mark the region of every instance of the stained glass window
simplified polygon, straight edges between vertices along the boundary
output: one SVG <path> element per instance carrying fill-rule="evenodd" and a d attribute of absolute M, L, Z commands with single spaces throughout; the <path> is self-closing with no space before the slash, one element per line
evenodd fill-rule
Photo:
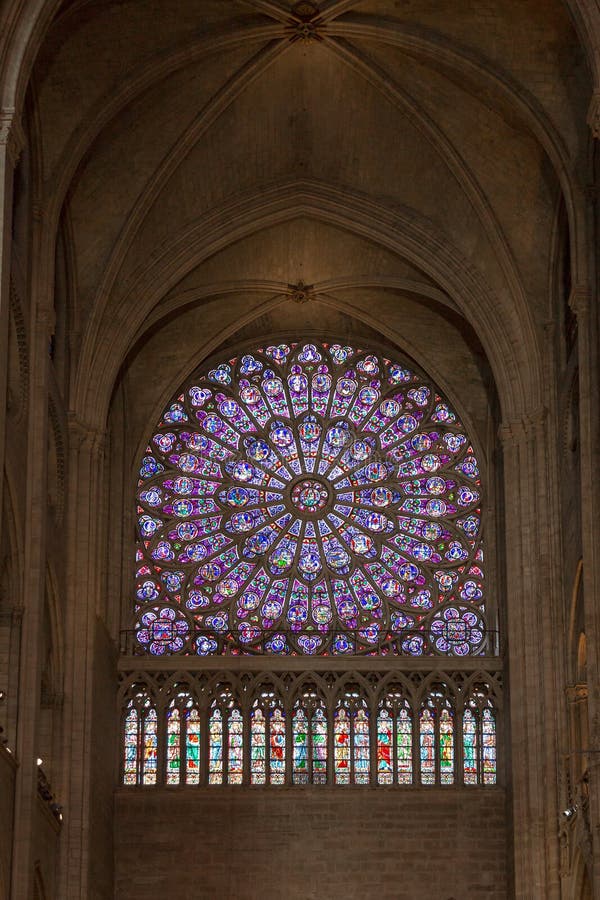
<path fill-rule="evenodd" d="M 185 711 L 186 735 L 185 743 L 186 751 L 186 784 L 198 784 L 200 780 L 200 716 L 198 710 L 194 707 Z"/>
<path fill-rule="evenodd" d="M 304 706 L 300 703 L 298 703 L 294 712 L 293 719 L 293 768 L 292 779 L 294 784 L 306 784 L 310 782 L 309 754 L 308 719 Z"/>
<path fill-rule="evenodd" d="M 419 726 L 420 748 L 420 762 L 421 784 L 434 784 L 436 771 L 435 762 L 435 710 L 429 702 L 421 708 Z"/>
<path fill-rule="evenodd" d="M 131 706 L 125 718 L 124 733 L 124 750 L 123 783 L 126 785 L 137 785 L 138 779 L 139 740 L 140 726 L 139 715 L 137 709 L 133 706 Z"/>
<path fill-rule="evenodd" d="M 200 372 L 165 409 L 141 463 L 137 501 L 136 636 L 139 649 L 155 655 L 189 653 L 345 654 L 350 653 L 438 654 L 459 656 L 483 652 L 485 641 L 483 554 L 481 539 L 481 485 L 475 452 L 457 415 L 429 379 L 379 354 L 338 344 L 291 343 L 264 347 Z"/>
<path fill-rule="evenodd" d="M 336 709 L 334 721 L 334 764 L 335 780 L 336 784 L 350 784 L 351 778 L 351 750 L 350 727 L 350 715 L 346 705 L 341 705 Z"/>
<path fill-rule="evenodd" d="M 179 690 L 166 712 L 167 723 L 166 736 L 166 775 L 165 780 L 167 785 L 177 785 L 182 783 L 193 784 L 198 784 L 200 779 L 200 715 L 193 699 L 186 691 Z"/>
<path fill-rule="evenodd" d="M 142 783 L 146 785 L 151 785 L 156 784 L 157 772 L 157 747 L 158 743 L 157 718 L 156 709 L 152 708 L 148 710 L 143 722 L 143 762 Z"/>
<path fill-rule="evenodd" d="M 255 700 L 250 716 L 250 776 L 252 784 L 283 784 L 285 779 L 286 720 L 280 702 L 274 692 L 266 690 Z M 306 731 L 302 740 L 306 740 Z"/>
<path fill-rule="evenodd" d="M 463 776 L 465 784 L 477 784 L 479 779 L 478 762 L 479 758 L 478 747 L 478 724 L 476 716 L 470 708 L 466 708 L 463 717 L 463 758 L 464 772 Z"/>
<path fill-rule="evenodd" d="M 228 720 L 228 784 L 241 784 L 243 775 L 243 725 L 241 713 L 238 708 L 233 708 L 230 713 Z"/>
<path fill-rule="evenodd" d="M 368 712 L 365 702 L 355 693 L 352 692 L 339 702 L 334 713 L 334 779 L 336 784 L 370 784 L 370 724 Z"/>
<path fill-rule="evenodd" d="M 475 689 L 473 697 L 468 701 L 463 714 L 463 753 L 464 783 L 492 785 L 496 783 L 497 775 L 496 750 L 496 724 L 495 713 L 491 703 L 483 691 Z"/>
<path fill-rule="evenodd" d="M 223 716 L 220 708 L 214 707 L 211 714 L 209 722 L 209 784 L 221 784 L 223 781 Z"/>
<path fill-rule="evenodd" d="M 369 720 L 368 713 L 363 705 L 353 713 L 353 751 L 354 783 L 359 784 L 368 784 L 370 780 L 370 749 Z"/>
<path fill-rule="evenodd" d="M 270 732 L 269 736 L 270 756 L 270 783 L 279 785 L 285 782 L 285 758 L 286 745 L 285 718 L 281 709 L 277 706 L 270 714 Z"/>
<path fill-rule="evenodd" d="M 264 784 L 266 780 L 266 744 L 265 721 L 262 709 L 256 705 L 251 714 L 251 784 Z"/>
<path fill-rule="evenodd" d="M 487 785 L 491 785 L 496 783 L 497 776 L 496 763 L 496 725 L 494 712 L 489 706 L 482 711 L 482 735 L 483 775 L 483 783 Z"/>
<path fill-rule="evenodd" d="M 327 780 L 327 721 L 324 709 L 319 706 L 312 715 L 311 728 L 312 756 L 312 782 L 315 784 L 325 784 Z"/>
<path fill-rule="evenodd" d="M 136 684 L 126 693 L 123 711 L 122 779 L 124 785 L 197 785 L 201 784 L 303 785 L 493 785 L 497 783 L 497 709 L 494 698 L 498 686 L 485 682 L 465 683 L 462 672 L 457 682 L 424 679 L 424 690 L 415 696 L 414 686 L 403 677 L 393 681 L 382 671 L 383 689 L 371 690 L 377 679 L 376 671 L 360 681 L 350 680 L 350 672 L 330 670 L 321 684 L 310 683 L 298 672 L 299 691 L 289 688 L 295 674 L 287 671 L 285 679 L 266 674 L 251 688 L 247 672 L 242 671 L 229 683 L 211 683 L 189 673 L 189 682 L 167 686 L 164 701 L 158 686 L 158 700 L 152 700 L 148 690 Z M 202 765 L 200 738 L 204 728 L 207 735 L 206 765 Z M 288 770 L 286 752 L 290 754 Z"/>
<path fill-rule="evenodd" d="M 406 701 L 403 706 L 398 710 L 396 722 L 397 775 L 398 774 L 398 784 L 411 784 L 413 779 L 412 733 L 412 716 Z"/>
<path fill-rule="evenodd" d="M 179 708 L 175 707 L 171 707 L 167 713 L 167 776 L 166 778 L 167 784 L 179 784 L 181 776 L 181 753 L 180 749 L 181 737 L 180 733 L 181 728 Z"/>
<path fill-rule="evenodd" d="M 380 710 L 377 722 L 377 763 L 378 783 L 386 785 L 393 783 L 393 752 L 394 748 L 393 735 L 393 720 L 388 709 L 384 707 Z"/>
<path fill-rule="evenodd" d="M 440 780 L 442 784 L 452 784 L 454 781 L 454 728 L 453 713 L 448 703 L 441 711 L 439 718 L 439 748 Z"/>
<path fill-rule="evenodd" d="M 412 714 L 408 701 L 404 699 L 402 693 L 392 690 L 380 704 L 377 722 L 377 783 L 382 785 L 399 784 L 413 784 Z"/>
<path fill-rule="evenodd" d="M 133 684 L 131 691 L 132 695 L 127 701 L 125 709 L 124 724 L 123 785 L 155 785 L 157 780 L 157 761 L 158 737 L 156 709 L 145 688 Z"/>
<path fill-rule="evenodd" d="M 297 700 L 294 706 L 292 718 L 292 784 L 327 784 L 328 737 L 327 714 L 323 700 L 315 690 L 307 688 L 301 698 Z"/>

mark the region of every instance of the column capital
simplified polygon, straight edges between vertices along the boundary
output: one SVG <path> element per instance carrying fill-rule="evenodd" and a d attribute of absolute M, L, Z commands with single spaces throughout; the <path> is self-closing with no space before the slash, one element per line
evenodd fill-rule
<path fill-rule="evenodd" d="M 581 284 L 574 284 L 571 288 L 568 299 L 568 305 L 573 312 L 579 318 L 589 310 L 590 304 L 590 298 L 591 292 L 587 285 Z"/>
<path fill-rule="evenodd" d="M 0 111 L 0 147 L 5 147 L 8 160 L 14 170 L 18 162 L 20 155 L 25 144 L 25 133 L 22 127 L 20 119 L 14 108 L 2 108 Z"/>
<path fill-rule="evenodd" d="M 565 692 L 566 698 L 569 703 L 575 703 L 587 700 L 588 696 L 588 685 L 584 683 L 575 683 L 577 684 L 570 685 L 565 688 Z"/>
<path fill-rule="evenodd" d="M 68 421 L 68 429 L 71 446 L 75 449 L 80 450 L 82 449 L 87 450 L 94 454 L 99 455 L 104 451 L 106 439 L 106 431 L 82 420 L 73 412 L 69 412 L 67 417 Z"/>
<path fill-rule="evenodd" d="M 587 122 L 594 138 L 600 141 L 600 90 L 595 90 L 592 95 L 587 114 Z"/>

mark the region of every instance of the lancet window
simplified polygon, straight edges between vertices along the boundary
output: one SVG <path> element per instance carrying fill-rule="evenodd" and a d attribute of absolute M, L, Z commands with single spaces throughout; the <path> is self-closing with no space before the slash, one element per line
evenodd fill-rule
<path fill-rule="evenodd" d="M 241 784 L 243 779 L 244 755 L 244 724 L 240 707 L 230 691 L 224 689 L 211 703 L 208 722 L 209 744 L 209 761 L 208 778 L 209 784 Z"/>
<path fill-rule="evenodd" d="M 200 752 L 200 715 L 196 704 L 192 697 L 185 691 L 180 691 L 170 704 L 167 710 L 167 742 L 166 765 L 166 783 L 172 785 L 183 784 L 198 784 L 200 776 L 199 764 Z"/>
<path fill-rule="evenodd" d="M 129 785 L 155 785 L 157 780 L 158 725 L 156 708 L 146 689 L 138 686 L 133 688 L 125 706 L 123 718 L 123 783 Z"/>
<path fill-rule="evenodd" d="M 455 687 L 446 682 L 426 681 L 417 693 L 401 682 L 386 681 L 374 692 L 351 680 L 340 678 L 339 690 L 326 692 L 319 686 L 300 681 L 295 689 L 258 681 L 253 689 L 219 683 L 201 692 L 203 701 L 197 703 L 198 690 L 176 684 L 160 693 L 157 705 L 144 687 L 125 694 L 123 716 L 122 784 L 127 785 L 226 785 L 279 786 L 283 785 L 394 786 L 494 786 L 498 781 L 497 742 L 497 690 L 480 681 L 463 688 L 462 676 Z"/>
<path fill-rule="evenodd" d="M 323 700 L 315 690 L 305 690 L 302 696 L 295 702 L 293 717 L 293 765 L 292 780 L 294 784 L 325 784 L 327 780 L 328 738 L 328 725 L 326 708 Z"/>
<path fill-rule="evenodd" d="M 411 707 L 401 691 L 391 688 L 380 702 L 378 709 L 377 728 L 377 781 L 379 785 L 413 784 L 413 717 Z"/>
<path fill-rule="evenodd" d="M 250 780 L 252 784 L 266 784 L 279 785 L 284 784 L 286 771 L 286 718 L 281 702 L 273 691 L 263 691 L 254 702 L 250 714 L 250 757 L 251 761 Z"/>
<path fill-rule="evenodd" d="M 370 724 L 368 707 L 358 690 L 350 690 L 338 701 L 334 715 L 334 780 L 336 784 L 370 784 Z"/>

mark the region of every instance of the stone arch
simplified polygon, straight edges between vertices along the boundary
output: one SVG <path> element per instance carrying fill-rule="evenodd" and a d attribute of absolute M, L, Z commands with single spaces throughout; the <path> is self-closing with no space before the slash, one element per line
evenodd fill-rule
<path fill-rule="evenodd" d="M 359 196 L 313 183 L 283 185 L 263 193 L 260 198 L 253 197 L 227 205 L 190 231 L 180 234 L 144 272 L 136 273 L 135 281 L 125 285 L 129 297 L 134 291 L 138 301 L 124 322 L 122 312 L 109 316 L 106 304 L 98 306 L 86 335 L 76 382 L 75 405 L 100 423 L 104 421 L 117 372 L 106 365 L 108 346 L 113 359 L 123 359 L 146 317 L 161 297 L 201 260 L 245 236 L 270 225 L 304 215 L 325 221 L 363 236 L 410 260 L 443 286 L 471 324 L 486 350 L 497 384 L 504 415 L 510 417 L 522 415 L 525 410 L 538 407 L 542 401 L 543 381 L 539 351 L 532 322 L 527 310 L 495 295 L 472 264 L 463 258 L 446 236 L 435 233 L 430 225 L 411 210 L 390 211 Z M 231 229 L 231 220 L 236 222 L 235 230 Z M 128 304 L 120 302 L 120 311 Z"/>

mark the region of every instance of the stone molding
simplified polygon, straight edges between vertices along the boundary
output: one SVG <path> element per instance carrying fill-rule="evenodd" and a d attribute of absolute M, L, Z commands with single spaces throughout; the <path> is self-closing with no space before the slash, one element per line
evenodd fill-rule
<path fill-rule="evenodd" d="M 580 284 L 574 284 L 571 288 L 568 299 L 568 303 L 569 307 L 578 318 L 588 312 L 590 304 L 590 291 L 587 286 Z"/>
<path fill-rule="evenodd" d="M 56 481 L 57 487 L 56 506 L 54 510 L 54 517 L 57 525 L 61 525 L 63 519 L 65 503 L 66 466 L 65 457 L 65 449 L 63 437 L 63 430 L 61 426 L 61 422 L 54 399 L 51 394 L 49 397 L 48 414 L 50 424 L 54 441 L 56 457 Z"/>
<path fill-rule="evenodd" d="M 565 689 L 565 693 L 568 703 L 576 703 L 587 700 L 589 694 L 588 685 L 584 683 L 578 683 L 576 684 L 567 686 Z"/>
<path fill-rule="evenodd" d="M 536 409 L 517 418 L 512 419 L 502 423 L 498 429 L 498 436 L 504 448 L 508 447 L 518 445 L 525 441 L 533 439 L 545 427 L 548 416 L 548 410 L 545 406 L 541 406 Z"/>
<path fill-rule="evenodd" d="M 288 284 L 288 292 L 291 299 L 298 304 L 303 304 L 313 299 L 313 285 L 305 285 L 303 281 L 301 280 L 294 284 Z"/>
<path fill-rule="evenodd" d="M 539 359 L 528 320 L 520 332 L 520 346 L 527 347 L 515 360 L 516 339 L 511 339 L 507 325 L 514 318 L 511 307 L 500 317 L 501 302 L 479 272 L 431 222 L 410 208 L 382 206 L 359 192 L 338 188 L 309 179 L 275 184 L 264 190 L 259 197 L 246 192 L 181 230 L 144 273 L 137 272 L 123 281 L 119 294 L 104 295 L 93 308 L 83 344 L 74 389 L 74 407 L 79 410 L 101 402 L 104 416 L 113 385 L 111 367 L 107 366 L 105 348 L 110 347 L 113 356 L 119 359 L 156 303 L 159 286 L 161 295 L 185 275 L 194 259 L 194 265 L 248 234 L 290 218 L 298 213 L 312 215 L 324 222 L 341 224 L 421 265 L 425 256 L 431 269 L 431 260 L 440 271 L 445 291 L 467 311 L 467 316 L 489 350 L 507 409 L 522 409 L 527 397 L 538 396 L 542 377 L 537 371 Z M 115 329 L 109 308 L 119 295 L 120 309 L 130 310 Z M 528 377 L 517 379 L 511 374 L 518 371 Z M 136 296 L 136 303 L 128 303 L 131 296 Z"/>
<path fill-rule="evenodd" d="M 79 450 L 87 450 L 94 455 L 100 456 L 104 451 L 106 443 L 107 432 L 81 420 L 76 414 L 69 412 L 67 416 L 68 424 L 69 440 L 72 448 Z"/>
<path fill-rule="evenodd" d="M 292 20 L 286 29 L 291 44 L 299 40 L 305 43 L 323 40 L 322 32 L 324 24 L 320 16 L 319 9 L 317 5 L 309 0 L 301 0 L 292 7 Z"/>
<path fill-rule="evenodd" d="M 0 111 L 0 146 L 6 147 L 6 155 L 9 162 L 13 169 L 17 166 L 20 155 L 25 144 L 25 133 L 22 127 L 21 122 L 14 108 L 2 108 Z"/>
<path fill-rule="evenodd" d="M 592 95 L 587 115 L 587 122 L 594 138 L 600 141 L 600 90 L 595 90 Z"/>
<path fill-rule="evenodd" d="M 27 407 L 29 388 L 29 353 L 26 322 L 20 297 L 11 276 L 9 291 L 10 312 L 12 317 L 15 330 L 18 354 L 19 376 L 20 380 L 18 398 L 15 404 L 15 408 L 10 410 L 18 420 Z"/>

